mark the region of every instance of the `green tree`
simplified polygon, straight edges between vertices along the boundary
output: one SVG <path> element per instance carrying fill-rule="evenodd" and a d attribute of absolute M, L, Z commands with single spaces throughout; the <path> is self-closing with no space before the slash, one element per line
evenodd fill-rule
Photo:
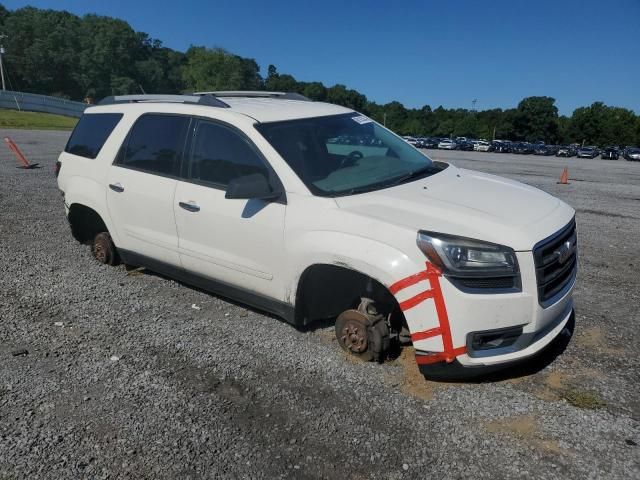
<path fill-rule="evenodd" d="M 365 96 L 354 90 L 348 89 L 343 84 L 337 84 L 327 89 L 327 102 L 333 103 L 347 107 L 357 111 L 363 111 L 367 104 L 367 100 Z"/>
<path fill-rule="evenodd" d="M 549 142 L 556 142 L 558 135 L 558 110 L 555 104 L 555 99 L 551 97 L 528 97 L 522 100 L 518 105 L 516 114 L 514 120 L 515 136 L 519 139 L 530 141 L 534 141 L 543 140 Z"/>
<path fill-rule="evenodd" d="M 599 145 L 630 145 L 637 141 L 637 126 L 638 118 L 631 110 L 615 107 L 610 107 L 601 102 L 596 102 L 588 107 L 582 107 L 574 110 L 570 120 L 569 135 L 575 142 Z"/>
<path fill-rule="evenodd" d="M 301 89 L 299 84 L 292 75 L 284 74 L 279 74 L 275 73 L 268 77 L 265 82 L 265 86 L 266 90 L 270 91 L 285 92 L 300 92 Z"/>
<path fill-rule="evenodd" d="M 139 93 L 175 93 L 198 90 L 270 90 L 301 93 L 316 101 L 328 101 L 365 113 L 381 123 L 402 134 L 475 137 L 504 139 L 555 142 L 583 142 L 593 144 L 640 145 L 640 117 L 630 110 L 606 105 L 600 102 L 576 109 L 570 117 L 559 116 L 554 98 L 541 96 L 524 98 L 515 109 L 496 109 L 474 112 L 464 109 L 446 109 L 441 106 L 433 110 L 427 104 L 421 108 L 407 108 L 397 101 L 381 105 L 370 101 L 361 93 L 342 84 L 338 84 L 328 88 L 320 82 L 300 82 L 292 75 L 279 73 L 275 65 L 269 65 L 264 80 L 255 60 L 238 56 L 219 48 L 192 46 L 185 53 L 163 47 L 162 42 L 134 29 L 122 20 L 96 15 L 77 16 L 67 12 L 26 7 L 11 11 L 0 5 L 0 32 L 7 34 L 5 62 L 10 82 L 9 87 L 28 92 L 62 96 L 79 100 L 88 95 L 97 98 L 114 94 Z"/>
<path fill-rule="evenodd" d="M 305 85 L 302 92 L 305 96 L 315 101 L 325 101 L 327 97 L 327 90 L 325 86 L 320 82 L 312 82 Z"/>
<path fill-rule="evenodd" d="M 4 15 L 3 31 L 8 37 L 6 43 L 7 52 L 5 60 L 8 77 L 14 83 L 13 88 L 29 92 L 79 97 L 82 92 L 76 78 L 80 56 L 78 49 L 81 22 L 79 18 L 69 13 L 50 10 L 39 10 L 29 6 Z"/>
<path fill-rule="evenodd" d="M 386 127 L 398 133 L 403 134 L 408 133 L 405 128 L 405 124 L 408 118 L 407 109 L 399 102 L 395 101 L 381 106 L 382 114 L 382 118 L 378 120 L 382 124 L 386 116 Z"/>
<path fill-rule="evenodd" d="M 229 53 L 222 49 L 217 48 L 213 49 L 192 46 L 187 50 L 184 64 L 182 70 L 182 77 L 185 89 L 197 91 L 226 90 L 255 90 L 263 88 L 257 63 L 252 59 L 246 59 Z"/>

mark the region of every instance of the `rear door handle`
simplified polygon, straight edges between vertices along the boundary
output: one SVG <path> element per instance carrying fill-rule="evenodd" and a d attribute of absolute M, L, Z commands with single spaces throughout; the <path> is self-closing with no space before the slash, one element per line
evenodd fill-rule
<path fill-rule="evenodd" d="M 184 209 L 191 212 L 198 212 L 200 209 L 199 205 L 192 201 L 188 201 L 190 202 L 179 202 L 179 206 Z"/>
<path fill-rule="evenodd" d="M 122 193 L 124 191 L 124 187 L 119 183 L 114 183 L 116 184 L 109 184 L 109 188 L 114 191 L 118 193 Z"/>

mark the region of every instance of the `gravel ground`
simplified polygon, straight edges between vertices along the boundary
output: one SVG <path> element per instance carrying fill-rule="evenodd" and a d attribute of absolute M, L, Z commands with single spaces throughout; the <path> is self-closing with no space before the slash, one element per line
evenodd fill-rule
<path fill-rule="evenodd" d="M 92 260 L 88 248 L 72 240 L 51 169 L 69 133 L 62 132 L 2 131 L 13 138 L 29 158 L 45 168 L 28 171 L 17 169 L 8 148 L 0 150 L 0 367 L 0 478 L 356 478 L 594 478 L 623 479 L 640 478 L 638 374 L 640 284 L 637 240 L 640 236 L 640 163 L 476 153 L 431 151 L 433 158 L 521 180 L 559 196 L 578 209 L 581 272 L 576 293 L 576 329 L 566 348 L 552 361 L 482 383 L 428 383 L 418 373 L 409 348 L 398 359 L 381 365 L 359 363 L 345 356 L 334 343 L 331 325 L 303 332 L 269 316 L 153 274 L 101 266 Z M 569 166 L 570 186 L 555 184 L 563 166 Z"/>

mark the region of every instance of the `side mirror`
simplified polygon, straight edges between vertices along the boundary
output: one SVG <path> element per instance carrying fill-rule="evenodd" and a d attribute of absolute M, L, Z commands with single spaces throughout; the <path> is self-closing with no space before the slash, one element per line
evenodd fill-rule
<path fill-rule="evenodd" d="M 282 196 L 283 192 L 282 188 L 273 188 L 266 177 L 260 173 L 256 173 L 232 179 L 229 183 L 225 194 L 225 198 L 230 199 L 251 199 L 274 200 Z"/>

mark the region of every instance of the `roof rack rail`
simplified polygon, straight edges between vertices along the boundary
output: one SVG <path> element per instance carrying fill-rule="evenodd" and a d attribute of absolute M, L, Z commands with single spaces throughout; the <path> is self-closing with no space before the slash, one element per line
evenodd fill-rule
<path fill-rule="evenodd" d="M 102 99 L 97 105 L 106 105 L 130 103 L 180 103 L 195 104 L 223 108 L 229 108 L 229 105 L 212 95 L 184 95 L 162 94 L 145 94 L 143 95 L 125 95 L 109 96 Z"/>
<path fill-rule="evenodd" d="M 216 97 L 241 98 L 267 98 L 291 100 L 306 101 L 312 101 L 311 99 L 301 94 L 294 92 L 256 91 L 208 91 L 204 92 L 194 92 L 193 95 L 210 95 Z"/>

